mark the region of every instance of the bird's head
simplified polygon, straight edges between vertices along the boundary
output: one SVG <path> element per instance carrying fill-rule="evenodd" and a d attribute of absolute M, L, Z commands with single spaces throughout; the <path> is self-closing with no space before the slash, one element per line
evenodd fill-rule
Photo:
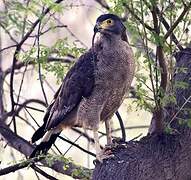
<path fill-rule="evenodd" d="M 119 17 L 113 14 L 105 14 L 100 16 L 99 16 L 96 21 L 96 24 L 94 28 L 94 33 L 100 32 L 101 34 L 106 35 L 120 35 L 122 39 L 122 40 L 127 41 L 126 32 L 126 28 Z"/>

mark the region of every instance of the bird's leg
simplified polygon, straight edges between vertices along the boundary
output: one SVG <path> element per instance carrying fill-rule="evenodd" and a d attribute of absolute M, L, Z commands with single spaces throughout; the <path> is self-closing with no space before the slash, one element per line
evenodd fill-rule
<path fill-rule="evenodd" d="M 103 161 L 103 159 L 107 159 L 111 157 L 113 157 L 112 153 L 111 155 L 111 151 L 109 148 L 109 151 L 107 146 L 106 149 L 102 150 L 101 150 L 99 142 L 98 130 L 97 129 L 95 130 L 95 129 L 93 130 L 95 143 L 96 155 L 96 159 L 100 162 L 102 163 Z M 111 135 L 110 138 L 108 138 L 109 141 L 108 142 L 112 141 L 111 140 Z M 111 134 L 111 132 L 109 133 Z"/>
<path fill-rule="evenodd" d="M 85 128 L 83 128 L 84 132 L 84 134 L 88 136 L 87 129 Z"/>
<path fill-rule="evenodd" d="M 106 120 L 105 123 L 106 131 L 107 141 L 107 145 L 111 145 L 112 143 L 111 129 L 111 127 L 110 120 Z"/>
<path fill-rule="evenodd" d="M 105 123 L 106 132 L 107 140 L 107 144 L 104 149 L 104 153 L 107 158 L 112 157 L 113 157 L 112 152 L 113 145 L 112 142 L 112 136 L 111 121 L 110 120 L 106 120 Z"/>
<path fill-rule="evenodd" d="M 98 131 L 97 130 L 93 130 L 95 143 L 96 155 L 97 161 L 98 159 L 101 163 L 102 161 L 101 156 L 102 152 L 100 147 L 99 140 Z"/>

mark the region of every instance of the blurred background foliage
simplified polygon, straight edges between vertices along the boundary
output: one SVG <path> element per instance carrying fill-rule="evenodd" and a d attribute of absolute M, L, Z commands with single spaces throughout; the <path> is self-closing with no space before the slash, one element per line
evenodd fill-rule
<path fill-rule="evenodd" d="M 41 99 L 47 106 L 50 102 L 68 70 L 79 57 L 83 53 L 91 46 L 91 39 L 96 18 L 101 14 L 106 13 L 112 13 L 116 14 L 122 18 L 127 29 L 127 33 L 129 38 L 129 42 L 133 49 L 136 62 L 136 75 L 134 80 L 131 95 L 127 94 L 127 98 L 119 110 L 124 121 L 125 126 L 127 130 L 127 141 L 141 134 L 145 136 L 151 118 L 151 114 L 157 105 L 164 106 L 172 102 L 177 103 L 173 91 L 177 87 L 185 88 L 187 85 L 182 82 L 177 82 L 175 87 L 172 85 L 175 68 L 175 61 L 174 54 L 182 47 L 189 47 L 190 42 L 191 15 L 189 9 L 180 20 L 173 32 L 177 40 L 172 36 L 166 37 L 168 29 L 172 28 L 186 7 L 190 5 L 190 1 L 154 0 L 67 0 L 57 3 L 53 0 L 2 0 L 0 3 L 0 70 L 3 75 L 0 83 L 1 89 L 1 115 L 10 111 L 11 107 L 10 90 L 10 80 L 12 67 L 12 61 L 16 58 L 14 69 L 13 93 L 17 107 L 28 99 Z M 42 122 L 44 107 L 34 102 L 22 109 L 16 117 L 16 128 L 12 117 L 6 118 L 6 123 L 20 135 L 29 141 L 34 131 Z M 64 141 L 58 140 L 56 144 L 62 153 L 68 152 L 66 157 L 71 157 L 76 162 L 86 167 L 93 168 L 92 162 L 93 158 L 84 153 L 80 156 L 82 152 L 76 148 L 72 147 Z M 1 141 L 0 152 L 1 164 L 1 168 L 24 157 Z M 165 91 L 160 87 L 161 79 L 161 68 L 159 60 L 157 56 L 157 47 L 162 47 L 168 73 L 168 83 Z M 71 130 L 67 130 L 63 132 L 63 136 L 78 143 L 86 149 L 92 150 L 94 146 L 83 137 L 79 138 L 79 134 Z M 21 170 L 16 173 L 2 177 L 2 179 L 26 179 L 35 178 L 35 173 L 31 170 Z M 113 117 L 113 124 L 114 136 L 121 136 L 117 117 Z M 14 49 L 25 39 L 18 51 Z M 58 154 L 57 149 L 53 148 L 52 153 Z M 51 171 L 58 178 L 63 177 Z M 164 19 L 169 27 L 165 27 Z M 46 14 L 47 8 L 52 9 Z M 35 107 L 41 111 L 30 108 L 30 107 Z M 103 146 L 106 139 L 102 138 Z M 35 27 L 34 25 L 38 19 L 39 21 Z M 99 129 L 103 132 L 103 126 Z M 154 19 L 156 14 L 158 19 Z M 30 31 L 30 35 L 26 36 Z"/>

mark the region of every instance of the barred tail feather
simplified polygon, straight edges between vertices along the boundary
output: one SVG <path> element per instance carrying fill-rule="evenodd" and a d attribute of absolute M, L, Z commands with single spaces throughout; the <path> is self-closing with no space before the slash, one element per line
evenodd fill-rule
<path fill-rule="evenodd" d="M 40 144 L 36 146 L 36 147 L 31 154 L 29 158 L 32 158 L 41 154 L 46 154 L 51 147 L 55 142 L 58 136 L 60 135 L 61 131 L 52 130 L 48 131 L 45 135 L 45 136 Z"/>

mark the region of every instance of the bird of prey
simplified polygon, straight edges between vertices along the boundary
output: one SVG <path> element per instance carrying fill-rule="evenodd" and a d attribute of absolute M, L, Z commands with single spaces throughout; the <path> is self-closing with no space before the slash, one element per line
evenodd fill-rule
<path fill-rule="evenodd" d="M 34 157 L 41 153 L 46 153 L 64 128 L 79 127 L 93 130 L 94 140 L 95 140 L 96 158 L 101 161 L 101 151 L 99 143 L 98 133 L 99 123 L 101 122 L 105 122 L 107 138 L 107 144 L 111 144 L 111 134 L 110 119 L 117 110 L 123 101 L 125 94 L 129 89 L 134 76 L 134 72 L 135 68 L 132 50 L 129 45 L 126 34 L 126 29 L 120 18 L 113 14 L 105 14 L 98 17 L 94 30 L 94 34 L 99 33 L 99 35 L 93 47 L 89 49 L 86 53 L 82 55 L 69 71 L 64 79 L 62 84 L 54 97 L 54 99 L 48 108 L 44 117 L 44 123 L 34 134 L 32 138 L 33 143 L 41 138 L 43 139 L 40 144 L 36 146 L 30 157 Z"/>

